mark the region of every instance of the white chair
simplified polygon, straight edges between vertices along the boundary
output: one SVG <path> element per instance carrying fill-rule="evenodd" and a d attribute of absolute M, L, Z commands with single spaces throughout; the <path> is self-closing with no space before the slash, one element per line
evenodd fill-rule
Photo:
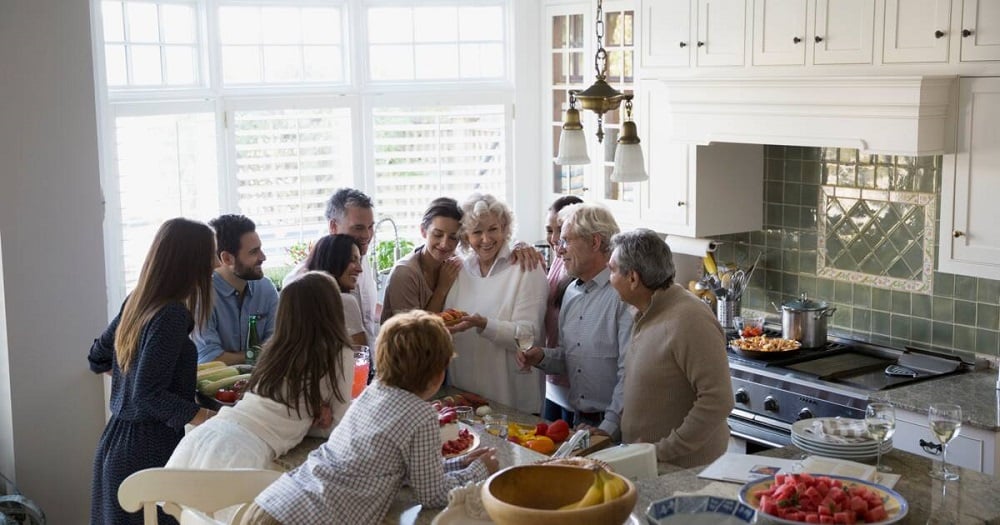
<path fill-rule="evenodd" d="M 246 507 L 265 488 L 281 476 L 281 472 L 257 469 L 211 469 L 207 470 L 189 469 L 151 468 L 134 473 L 124 480 L 118 490 L 119 504 L 128 512 L 144 511 L 144 524 L 157 525 L 157 506 L 160 501 L 165 512 L 179 520 L 182 524 L 193 523 L 215 524 L 220 523 L 238 523 Z M 220 522 L 213 517 L 215 512 L 236 505 L 241 505 L 230 521 Z"/>

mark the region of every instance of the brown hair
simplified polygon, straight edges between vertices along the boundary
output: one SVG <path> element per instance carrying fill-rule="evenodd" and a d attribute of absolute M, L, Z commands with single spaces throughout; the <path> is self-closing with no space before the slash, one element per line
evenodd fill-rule
<path fill-rule="evenodd" d="M 450 334 L 445 327 L 444 321 L 438 316 L 422 310 L 412 310 L 395 315 L 382 326 L 376 344 L 376 369 L 378 378 L 382 383 L 416 393 L 422 392 L 435 377 L 446 369 L 454 352 L 454 345 Z"/>
<path fill-rule="evenodd" d="M 322 398 L 321 387 L 323 381 L 329 381 L 333 386 L 334 395 L 338 401 L 344 402 L 334 377 L 344 377 L 346 372 L 343 368 L 341 352 L 350 351 L 350 341 L 346 333 L 344 310 L 339 287 L 334 279 L 325 272 L 309 271 L 283 288 L 280 295 L 274 333 L 262 347 L 260 358 L 249 381 L 248 390 L 284 405 L 301 417 L 300 407 L 304 402 L 307 416 L 316 417 L 321 413 L 322 405 L 329 401 Z"/>
<path fill-rule="evenodd" d="M 162 307 L 171 302 L 183 302 L 192 314 L 196 313 L 196 322 L 200 328 L 211 315 L 213 290 L 212 275 L 216 258 L 215 245 L 215 235 L 212 229 L 203 223 L 182 218 L 175 218 L 166 221 L 161 225 L 154 238 L 141 268 L 136 287 L 126 300 L 115 335 L 115 350 L 117 362 L 122 372 L 126 372 L 139 351 L 140 337 L 145 326 Z"/>

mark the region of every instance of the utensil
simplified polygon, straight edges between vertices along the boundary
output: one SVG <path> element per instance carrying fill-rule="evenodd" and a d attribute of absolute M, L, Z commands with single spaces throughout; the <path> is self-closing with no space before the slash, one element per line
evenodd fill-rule
<path fill-rule="evenodd" d="M 782 338 L 793 339 L 801 342 L 804 348 L 821 348 L 827 341 L 827 318 L 832 316 L 837 307 L 832 307 L 825 301 L 810 300 L 804 291 L 798 299 L 783 304 L 780 309 L 775 305 L 782 317 Z"/>
<path fill-rule="evenodd" d="M 919 373 L 912 369 L 898 365 L 894 364 L 886 367 L 884 372 L 887 376 L 896 377 L 909 377 L 913 378 L 918 377 Z"/>

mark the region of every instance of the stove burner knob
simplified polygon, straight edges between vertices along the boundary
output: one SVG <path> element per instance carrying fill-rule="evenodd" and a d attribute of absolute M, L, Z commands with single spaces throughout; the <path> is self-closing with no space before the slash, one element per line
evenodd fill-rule
<path fill-rule="evenodd" d="M 748 403 L 750 398 L 746 390 L 742 389 L 737 390 L 735 394 L 735 401 L 738 403 L 744 404 Z"/>
<path fill-rule="evenodd" d="M 813 413 L 807 408 L 802 408 L 799 412 L 797 416 L 797 420 L 799 420 L 810 419 L 814 417 Z"/>
<path fill-rule="evenodd" d="M 778 412 L 778 406 L 777 402 L 773 396 L 767 396 L 764 401 L 764 409 L 768 411 L 774 412 Z"/>

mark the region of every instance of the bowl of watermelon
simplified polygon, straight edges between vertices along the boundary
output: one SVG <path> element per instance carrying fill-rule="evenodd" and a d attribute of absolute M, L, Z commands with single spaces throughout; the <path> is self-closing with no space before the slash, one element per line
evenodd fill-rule
<path fill-rule="evenodd" d="M 887 524 L 894 523 L 905 517 L 909 510 L 907 501 L 897 492 L 884 486 L 860 479 L 842 476 L 801 473 L 791 473 L 765 477 L 750 481 L 743 486 L 739 494 L 740 501 L 758 511 L 758 520 L 780 524 L 809 523 L 864 523 Z"/>

